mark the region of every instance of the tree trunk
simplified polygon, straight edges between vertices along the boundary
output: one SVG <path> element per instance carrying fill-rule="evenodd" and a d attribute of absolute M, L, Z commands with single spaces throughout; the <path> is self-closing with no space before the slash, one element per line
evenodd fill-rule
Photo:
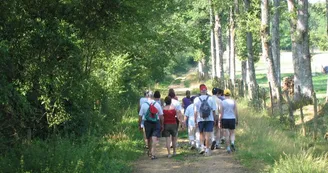
<path fill-rule="evenodd" d="M 219 14 L 216 10 L 215 15 L 215 30 L 214 28 L 215 34 L 215 38 L 216 56 L 216 77 L 217 75 L 220 79 L 220 81 L 224 81 L 224 77 L 223 60 L 223 47 L 222 34 L 221 19 Z M 224 87 L 224 84 L 223 85 Z"/>
<path fill-rule="evenodd" d="M 210 12 L 210 23 L 211 31 L 210 36 L 211 46 L 210 44 L 211 48 L 211 52 L 212 68 L 212 78 L 213 80 L 215 76 L 216 78 L 216 62 L 215 43 L 213 23 L 213 9 L 212 0 L 209 0 Z"/>
<path fill-rule="evenodd" d="M 249 30 L 246 34 L 247 35 L 246 39 L 247 41 L 247 45 L 248 63 L 248 72 L 249 80 L 248 84 L 249 92 L 249 98 L 253 100 L 255 99 L 255 100 L 259 99 L 257 97 L 258 90 L 257 92 L 257 83 L 256 79 L 254 63 L 253 46 L 253 39 L 252 34 Z M 248 12 L 250 7 L 250 0 L 244 0 L 245 6 L 246 11 Z"/>
<path fill-rule="evenodd" d="M 292 52 L 294 71 L 294 100 L 298 102 L 303 94 L 306 98 L 311 98 L 311 94 L 313 90 L 312 74 L 311 67 L 311 60 L 309 48 L 308 20 L 308 0 L 299 0 L 297 5 L 299 9 L 296 8 L 295 0 L 288 0 L 288 11 L 292 14 L 290 20 L 291 30 L 292 48 Z M 301 93 L 298 92 L 297 87 L 299 84 L 302 90 Z"/>
<path fill-rule="evenodd" d="M 242 78 L 242 79 L 244 82 L 244 84 L 247 84 L 248 83 L 247 76 L 247 61 L 245 60 L 244 59 L 241 63 Z"/>
<path fill-rule="evenodd" d="M 281 79 L 280 60 L 280 35 L 279 31 L 280 17 L 280 0 L 273 0 L 274 6 L 274 11 L 272 25 L 272 53 L 275 69 L 275 74 L 277 81 L 278 85 L 281 86 Z"/>
<path fill-rule="evenodd" d="M 235 32 L 234 11 L 232 6 L 230 9 L 230 40 L 230 62 L 229 60 L 230 65 L 230 69 L 229 74 L 230 78 L 234 84 L 235 78 Z"/>
<path fill-rule="evenodd" d="M 326 28 L 327 36 L 328 34 L 328 0 L 326 0 L 326 17 L 327 23 L 325 24 L 327 24 Z"/>

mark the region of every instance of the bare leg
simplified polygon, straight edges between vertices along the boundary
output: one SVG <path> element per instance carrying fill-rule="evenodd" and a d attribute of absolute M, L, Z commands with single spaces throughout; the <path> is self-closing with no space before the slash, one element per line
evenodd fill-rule
<path fill-rule="evenodd" d="M 151 148 L 151 152 L 154 157 L 155 153 L 155 149 L 157 141 L 157 137 L 156 136 L 152 136 L 151 140 L 152 142 L 151 146 L 150 144 Z"/>
<path fill-rule="evenodd" d="M 152 138 L 148 138 L 150 139 L 147 139 L 148 151 L 148 155 L 150 155 L 151 157 L 152 153 Z"/>
<path fill-rule="evenodd" d="M 145 128 L 142 128 L 143 134 L 143 140 L 144 138 L 145 146 L 146 144 L 149 149 L 148 141 L 146 135 Z"/>
<path fill-rule="evenodd" d="M 172 139 L 173 151 L 173 155 L 177 154 L 176 153 L 176 149 L 177 137 L 173 137 L 172 135 Z"/>
<path fill-rule="evenodd" d="M 170 154 L 170 144 L 171 142 L 170 137 L 166 137 L 166 146 L 168 154 L 169 156 Z"/>

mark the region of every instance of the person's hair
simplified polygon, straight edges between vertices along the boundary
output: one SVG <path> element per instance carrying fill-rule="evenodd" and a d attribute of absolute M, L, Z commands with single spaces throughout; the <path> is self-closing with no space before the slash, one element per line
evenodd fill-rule
<path fill-rule="evenodd" d="M 161 96 L 160 92 L 158 90 L 154 92 L 154 98 L 160 98 Z"/>
<path fill-rule="evenodd" d="M 224 91 L 222 89 L 218 89 L 218 93 L 221 97 L 223 95 Z"/>
<path fill-rule="evenodd" d="M 187 96 L 189 94 L 190 96 L 190 91 L 188 90 L 187 89 L 186 94 Z"/>
<path fill-rule="evenodd" d="M 144 92 L 144 96 L 146 97 L 147 96 L 149 91 L 147 90 L 145 91 Z"/>
<path fill-rule="evenodd" d="M 213 88 L 212 90 L 212 94 L 215 95 L 218 93 L 218 88 Z"/>
<path fill-rule="evenodd" d="M 170 88 L 169 91 L 168 96 L 172 97 L 170 98 L 175 98 L 175 96 L 176 96 L 173 88 Z"/>
<path fill-rule="evenodd" d="M 154 93 L 152 91 L 148 91 L 147 96 L 151 98 L 155 97 L 154 96 Z"/>
<path fill-rule="evenodd" d="M 172 101 L 171 97 L 170 96 L 166 96 L 168 97 L 165 97 L 164 101 L 166 105 L 170 105 Z"/>

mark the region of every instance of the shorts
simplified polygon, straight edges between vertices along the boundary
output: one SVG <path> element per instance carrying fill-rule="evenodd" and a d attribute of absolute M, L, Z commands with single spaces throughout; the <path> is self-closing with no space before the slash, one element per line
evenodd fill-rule
<path fill-rule="evenodd" d="M 198 122 L 199 131 L 200 133 L 205 132 L 213 132 L 214 122 L 215 121 L 202 121 Z"/>
<path fill-rule="evenodd" d="M 236 126 L 235 119 L 222 119 L 221 122 L 222 120 L 221 124 L 222 122 L 222 128 L 227 129 L 234 130 Z"/>
<path fill-rule="evenodd" d="M 144 125 L 145 129 L 146 137 L 148 139 L 154 136 L 156 137 L 160 137 L 160 125 L 159 121 L 156 122 L 144 121 Z"/>
<path fill-rule="evenodd" d="M 170 137 L 170 135 L 174 137 L 177 135 L 177 124 L 164 124 L 164 129 L 162 133 L 162 137 Z"/>

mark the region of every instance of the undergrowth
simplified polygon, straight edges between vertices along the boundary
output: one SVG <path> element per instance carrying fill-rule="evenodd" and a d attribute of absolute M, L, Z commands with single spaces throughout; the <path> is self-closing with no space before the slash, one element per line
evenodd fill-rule
<path fill-rule="evenodd" d="M 134 109 L 128 109 L 125 114 L 122 121 L 114 125 L 113 125 L 113 130 L 108 134 L 101 137 L 95 137 L 99 135 L 88 135 L 81 137 L 62 138 L 58 137 L 53 137 L 45 141 L 43 140 L 33 140 L 31 144 L 26 144 L 16 147 L 0 156 L 0 172 L 15 172 L 30 173 L 35 172 L 46 173 L 65 172 L 69 173 L 82 172 L 90 172 L 105 173 L 109 172 L 113 173 L 128 172 L 132 172 L 130 164 L 132 160 L 136 160 L 143 151 L 142 148 L 142 136 L 137 127 L 137 117 Z"/>

